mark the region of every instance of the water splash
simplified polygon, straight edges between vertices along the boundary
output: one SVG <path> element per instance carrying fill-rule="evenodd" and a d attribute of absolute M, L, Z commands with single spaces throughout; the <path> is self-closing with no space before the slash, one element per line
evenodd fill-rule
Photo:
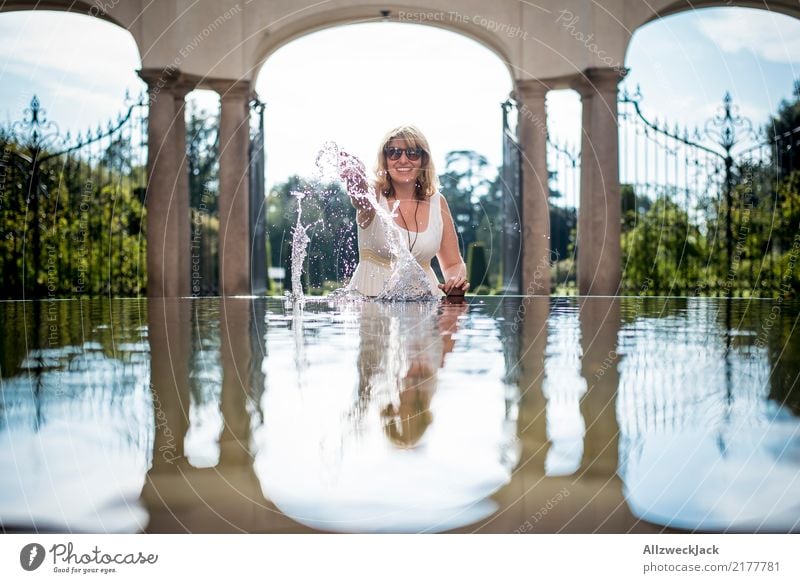
<path fill-rule="evenodd" d="M 394 221 L 400 203 L 396 202 L 390 213 L 379 204 L 373 187 L 367 180 L 368 187 L 366 192 L 352 194 L 357 199 L 365 198 L 374 209 L 388 237 L 388 247 L 392 257 L 391 266 L 392 273 L 376 299 L 387 301 L 417 301 L 438 299 L 432 292 L 428 276 L 405 244 L 400 228 Z M 361 173 L 362 163 L 352 155 L 342 158 L 340 155 L 341 149 L 335 142 L 329 141 L 322 145 L 316 159 L 317 172 L 320 182 L 341 181 L 340 172 L 345 169 Z M 338 295 L 343 295 L 355 291 L 345 287 L 346 292 Z"/>
<path fill-rule="evenodd" d="M 302 201 L 305 197 L 307 193 L 300 191 L 293 191 L 291 194 L 297 198 L 297 216 L 296 223 L 293 229 L 292 236 L 291 252 L 292 290 L 290 297 L 293 301 L 302 301 L 304 297 L 302 286 L 302 277 L 303 267 L 307 254 L 310 238 L 307 232 L 312 225 L 302 225 Z"/>

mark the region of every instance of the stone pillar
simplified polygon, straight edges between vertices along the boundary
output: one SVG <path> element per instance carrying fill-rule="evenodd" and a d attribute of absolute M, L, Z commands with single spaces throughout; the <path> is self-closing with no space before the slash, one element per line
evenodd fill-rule
<path fill-rule="evenodd" d="M 547 177 L 546 143 L 547 137 L 545 99 L 548 87 L 536 79 L 516 82 L 515 97 L 519 103 L 518 128 L 518 137 L 522 152 L 521 170 L 522 178 L 522 259 L 521 292 L 525 295 L 550 295 L 550 239 L 549 192 Z"/>
<path fill-rule="evenodd" d="M 251 295 L 250 272 L 249 195 L 249 101 L 252 93 L 250 81 L 218 81 L 214 86 L 221 96 L 221 106 L 219 140 L 219 276 L 220 296 Z"/>
<path fill-rule="evenodd" d="M 191 220 L 189 182 L 189 168 L 186 145 L 185 100 L 186 95 L 195 88 L 192 84 L 184 82 L 176 84 L 173 91 L 175 114 L 175 118 L 178 165 L 178 176 L 176 189 L 175 206 L 178 218 L 180 238 L 180 251 L 177 258 L 178 266 L 178 271 L 181 275 L 178 281 L 179 295 L 185 297 L 191 295 Z"/>
<path fill-rule="evenodd" d="M 148 149 L 148 177 L 146 202 L 147 214 L 147 255 L 148 297 L 174 297 L 188 294 L 190 273 L 189 268 L 190 238 L 188 209 L 189 205 L 188 178 L 185 162 L 185 125 L 183 115 L 183 99 L 187 91 L 178 87 L 179 72 L 174 69 L 142 69 L 138 74 L 149 86 Z"/>
<path fill-rule="evenodd" d="M 624 77 L 625 71 L 613 68 L 590 68 L 573 83 L 573 88 L 580 93 L 582 105 L 581 189 L 578 216 L 577 249 L 577 267 L 578 289 L 580 295 L 618 295 L 621 274 L 621 200 L 619 178 L 619 145 L 617 107 L 618 83 Z"/>

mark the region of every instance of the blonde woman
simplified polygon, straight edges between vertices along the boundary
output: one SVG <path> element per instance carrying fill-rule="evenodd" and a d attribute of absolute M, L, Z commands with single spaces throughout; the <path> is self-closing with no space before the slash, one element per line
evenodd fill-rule
<path fill-rule="evenodd" d="M 462 295 L 469 287 L 466 277 L 466 267 L 460 252 L 453 220 L 446 200 L 438 189 L 438 181 L 427 140 L 415 126 L 401 126 L 388 132 L 382 141 L 378 153 L 374 189 L 377 202 L 390 212 L 397 206 L 394 215 L 395 224 L 399 227 L 404 243 L 428 276 L 432 293 L 437 296 Z M 348 286 L 366 296 L 379 296 L 391 274 L 388 232 L 382 221 L 376 219 L 376 211 L 365 196 L 368 189 L 363 163 L 344 152 L 340 152 L 340 171 L 352 203 L 357 208 L 359 263 Z M 439 283 L 430 263 L 436 255 L 446 282 Z"/>

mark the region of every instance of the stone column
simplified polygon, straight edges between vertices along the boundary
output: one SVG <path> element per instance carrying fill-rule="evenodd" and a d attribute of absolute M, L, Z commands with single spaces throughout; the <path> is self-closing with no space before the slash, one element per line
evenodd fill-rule
<path fill-rule="evenodd" d="M 221 104 L 219 144 L 219 276 L 220 294 L 224 296 L 251 294 L 250 276 L 249 190 L 249 101 L 252 93 L 250 81 L 219 81 L 213 86 L 221 94 Z"/>
<path fill-rule="evenodd" d="M 175 114 L 176 135 L 178 163 L 178 176 L 176 188 L 175 207 L 178 216 L 179 230 L 181 240 L 177 259 L 179 272 L 181 276 L 178 281 L 179 295 L 185 297 L 191 295 L 191 220 L 189 182 L 189 168 L 186 145 L 185 100 L 186 95 L 194 89 L 194 85 L 186 82 L 177 83 L 173 91 Z M 185 243 L 183 237 L 187 238 Z"/>
<path fill-rule="evenodd" d="M 148 149 L 148 177 L 146 202 L 147 214 L 147 255 L 148 297 L 173 297 L 189 294 L 189 256 L 190 250 L 188 204 L 188 178 L 185 163 L 185 128 L 182 103 L 187 90 L 178 87 L 179 71 L 169 68 L 165 69 L 142 69 L 138 74 L 149 86 Z"/>
<path fill-rule="evenodd" d="M 549 192 L 547 177 L 546 145 L 547 137 L 545 99 L 548 87 L 536 79 L 516 82 L 515 97 L 519 103 L 518 128 L 518 136 L 522 152 L 521 170 L 522 176 L 522 256 L 521 290 L 524 295 L 550 295 L 550 239 Z"/>
<path fill-rule="evenodd" d="M 613 68 L 590 68 L 573 83 L 573 88 L 580 93 L 582 104 L 581 186 L 577 241 L 577 267 L 578 289 L 580 295 L 617 295 L 621 276 L 621 201 L 619 178 L 619 148 L 617 106 L 618 83 L 624 77 L 625 71 Z"/>

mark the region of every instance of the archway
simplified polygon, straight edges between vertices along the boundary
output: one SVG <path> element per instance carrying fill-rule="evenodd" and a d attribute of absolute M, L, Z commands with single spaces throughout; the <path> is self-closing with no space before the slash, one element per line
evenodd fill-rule
<path fill-rule="evenodd" d="M 639 27 L 628 46 L 626 64 L 630 69 L 621 103 L 620 138 L 621 142 L 620 177 L 623 186 L 623 285 L 630 291 L 644 290 L 665 295 L 733 295 L 770 293 L 777 285 L 775 273 L 783 235 L 774 214 L 779 200 L 757 168 L 769 167 L 772 149 L 780 146 L 764 132 L 785 99 L 791 101 L 798 57 L 796 38 L 800 38 L 800 20 L 775 11 L 705 3 L 699 10 L 673 10 L 666 16 Z M 755 169 L 744 170 L 753 161 Z"/>
<path fill-rule="evenodd" d="M 414 24 L 373 22 L 332 27 L 302 36 L 272 52 L 256 81 L 257 94 L 266 102 L 267 181 L 272 188 L 296 174 L 307 178 L 313 172 L 315 156 L 324 141 L 333 140 L 363 160 L 371 173 L 378 143 L 385 131 L 405 122 L 420 126 L 430 142 L 437 171 L 441 177 L 461 162 L 452 152 L 475 152 L 484 158 L 484 174 L 476 179 L 474 204 L 462 200 L 458 220 L 465 259 L 472 242 L 484 243 L 493 268 L 491 286 L 498 286 L 499 254 L 497 235 L 500 225 L 490 224 L 485 205 L 481 206 L 479 190 L 496 180 L 496 168 L 501 165 L 500 105 L 506 98 L 513 84 L 506 65 L 494 53 L 459 33 Z M 289 234 L 294 223 L 273 209 L 270 215 L 278 234 L 271 237 L 275 266 L 287 267 Z M 452 196 L 466 197 L 464 183 L 461 189 L 451 189 Z M 452 207 L 459 202 L 444 191 Z"/>

